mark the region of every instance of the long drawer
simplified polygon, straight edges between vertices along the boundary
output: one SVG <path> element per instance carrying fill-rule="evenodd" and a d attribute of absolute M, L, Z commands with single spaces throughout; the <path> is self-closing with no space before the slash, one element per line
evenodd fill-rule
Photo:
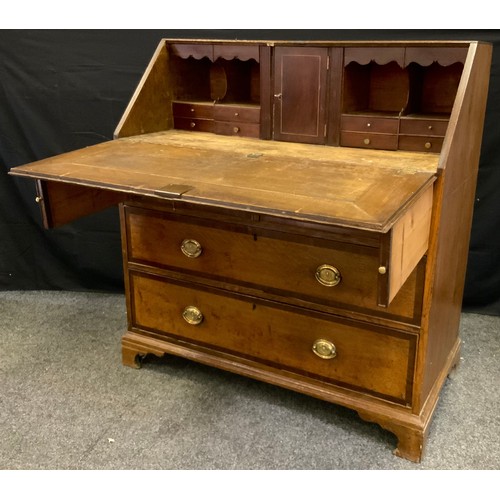
<path fill-rule="evenodd" d="M 313 316 L 300 309 L 280 308 L 269 302 L 264 302 L 201 288 L 196 289 L 185 284 L 139 273 L 131 272 L 129 282 L 131 297 L 131 328 L 145 330 L 174 339 L 214 349 L 336 384 L 386 398 L 403 404 L 410 401 L 416 343 L 416 335 L 389 330 L 376 330 L 355 322 L 342 322 L 325 315 Z"/>
<path fill-rule="evenodd" d="M 325 241 L 318 238 L 301 239 L 295 236 L 295 240 L 283 239 L 283 235 L 275 233 L 277 237 L 256 235 L 250 227 L 220 224 L 216 227 L 209 220 L 179 217 L 162 212 L 126 207 L 125 212 L 125 221 L 129 262 L 163 268 L 189 274 L 194 277 L 207 277 L 222 281 L 257 288 L 261 291 L 301 299 L 335 307 L 363 310 L 402 318 L 411 323 L 418 315 L 419 301 L 417 297 L 422 285 L 422 277 L 416 269 L 412 274 L 387 309 L 378 307 L 379 249 L 355 244 Z"/>

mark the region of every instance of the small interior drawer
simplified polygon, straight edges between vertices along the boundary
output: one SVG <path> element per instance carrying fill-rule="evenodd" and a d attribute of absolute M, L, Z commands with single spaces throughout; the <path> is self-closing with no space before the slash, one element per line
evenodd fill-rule
<path fill-rule="evenodd" d="M 398 147 L 400 150 L 420 152 L 424 152 L 439 153 L 441 150 L 444 138 L 443 137 L 423 136 L 412 136 L 401 135 L 399 138 L 399 143 Z"/>
<path fill-rule="evenodd" d="M 214 111 L 214 105 L 211 103 L 197 103 L 174 101 L 172 104 L 172 108 L 174 117 L 192 118 L 213 119 Z"/>
<path fill-rule="evenodd" d="M 215 121 L 214 126 L 214 130 L 216 134 L 222 135 L 235 136 L 248 137 L 259 138 L 260 132 L 260 127 L 258 123 L 232 122 Z"/>
<path fill-rule="evenodd" d="M 346 131 L 379 133 L 394 134 L 398 134 L 398 119 L 396 118 L 379 117 L 367 115 L 354 115 L 344 114 L 341 118 L 341 130 Z"/>
<path fill-rule="evenodd" d="M 210 119 L 187 118 L 181 117 L 174 117 L 174 126 L 176 129 L 196 131 L 205 132 L 214 132 L 214 121 Z"/>
<path fill-rule="evenodd" d="M 254 123 L 256 124 L 260 122 L 260 106 L 244 106 L 222 105 L 217 104 L 214 108 L 214 120 L 243 123 Z"/>
<path fill-rule="evenodd" d="M 341 146 L 348 147 L 390 150 L 396 150 L 398 146 L 398 135 L 387 134 L 361 133 L 355 132 L 341 131 L 340 140 Z"/>
<path fill-rule="evenodd" d="M 132 327 L 150 331 L 245 358 L 272 364 L 286 370 L 321 379 L 343 386 L 381 396 L 403 404 L 410 400 L 416 341 L 416 336 L 388 330 L 372 330 L 350 321 L 333 321 L 331 317 L 325 315 L 313 316 L 298 308 L 284 310 L 269 303 L 263 303 L 251 299 L 201 288 L 197 289 L 184 283 L 133 272 L 130 276 L 132 311 L 131 317 Z"/>
<path fill-rule="evenodd" d="M 403 117 L 402 116 L 400 124 L 400 134 L 405 135 L 439 136 L 443 137 L 445 136 L 448 124 L 448 120 L 434 119 L 422 119 Z"/>

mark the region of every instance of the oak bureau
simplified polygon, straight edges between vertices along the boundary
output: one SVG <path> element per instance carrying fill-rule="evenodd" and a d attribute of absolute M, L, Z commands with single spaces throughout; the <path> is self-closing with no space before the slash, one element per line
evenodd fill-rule
<path fill-rule="evenodd" d="M 491 45 L 477 42 L 320 42 L 161 40 L 115 132 L 114 140 L 12 169 L 11 174 L 35 179 L 44 225 L 49 229 L 117 203 L 120 207 L 128 328 L 122 340 L 123 364 L 137 368 L 147 354 L 181 356 L 351 408 L 364 419 L 377 423 L 398 437 L 397 456 L 420 462 L 428 428 L 446 377 L 459 358 L 460 341 L 458 333 L 476 181 L 488 87 Z"/>

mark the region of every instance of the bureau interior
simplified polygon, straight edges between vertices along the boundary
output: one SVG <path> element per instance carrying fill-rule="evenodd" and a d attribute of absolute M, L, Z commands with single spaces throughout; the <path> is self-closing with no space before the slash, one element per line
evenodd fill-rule
<path fill-rule="evenodd" d="M 343 113 L 357 113 L 393 117 L 403 116 L 407 115 L 448 119 L 451 113 L 464 64 L 458 62 L 449 66 L 442 66 L 436 62 L 427 67 L 414 63 L 405 68 L 400 67 L 395 61 L 382 65 L 373 62 L 363 65 L 355 61 L 348 63 L 344 73 L 343 102 Z"/>
<path fill-rule="evenodd" d="M 439 152 L 453 106 L 463 70 L 467 49 L 462 47 L 314 47 L 289 47 L 284 57 L 290 62 L 274 64 L 278 48 L 256 44 L 175 43 L 167 44 L 171 103 L 169 107 L 174 128 L 228 135 L 259 137 L 263 139 L 285 140 L 376 149 Z M 388 118 L 396 120 L 392 123 L 354 122 L 349 116 Z M 437 120 L 441 123 L 412 121 L 400 132 L 399 120 Z M 317 105 L 310 102 L 311 90 L 317 86 L 318 110 L 312 109 Z M 282 134 L 281 125 L 288 127 L 293 122 L 293 137 Z M 324 131 L 324 137 L 310 133 L 311 128 Z M 231 114 L 220 111 L 223 106 L 232 106 Z M 264 124 L 275 123 L 273 131 Z M 214 115 L 214 106 L 219 106 L 219 113 Z M 304 114 L 312 115 L 312 120 L 307 121 Z M 285 117 L 294 119 L 284 124 Z M 367 137 L 366 132 L 379 135 Z M 317 76 L 329 73 L 330 77 Z"/>
<path fill-rule="evenodd" d="M 173 49 L 170 61 L 170 73 L 173 79 L 173 101 L 189 101 L 194 103 L 210 101 L 214 103 L 256 105 L 260 104 L 260 67 L 259 62 L 245 53 L 236 52 L 226 57 L 234 56 L 228 60 L 224 55 L 210 54 L 204 55 L 200 59 L 196 59 L 196 54 L 189 51 L 180 51 Z"/>

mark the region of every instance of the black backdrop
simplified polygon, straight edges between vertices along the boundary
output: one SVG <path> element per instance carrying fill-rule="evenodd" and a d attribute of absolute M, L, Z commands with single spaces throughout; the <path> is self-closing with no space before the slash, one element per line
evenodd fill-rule
<path fill-rule="evenodd" d="M 35 193 L 34 182 L 8 176 L 9 168 L 111 139 L 113 132 L 136 86 L 161 38 L 280 39 L 383 40 L 446 39 L 485 40 L 493 43 L 493 60 L 466 281 L 464 309 L 478 313 L 500 315 L 500 86 L 500 30 L 260 30 L 0 30 L 0 290 L 45 289 L 123 291 L 118 212 L 115 207 L 48 232 L 42 228 L 38 206 L 34 203 Z"/>

